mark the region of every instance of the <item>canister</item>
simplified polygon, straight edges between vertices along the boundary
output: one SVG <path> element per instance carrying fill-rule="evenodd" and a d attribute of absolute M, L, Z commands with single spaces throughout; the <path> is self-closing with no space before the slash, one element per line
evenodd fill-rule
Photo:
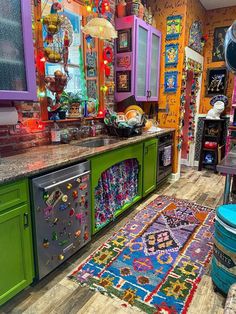
<path fill-rule="evenodd" d="M 231 204 L 220 206 L 216 211 L 215 232 L 214 241 L 214 249 L 213 254 L 211 276 L 216 289 L 223 293 L 223 294 L 227 294 L 231 285 L 236 283 L 236 204 Z"/>

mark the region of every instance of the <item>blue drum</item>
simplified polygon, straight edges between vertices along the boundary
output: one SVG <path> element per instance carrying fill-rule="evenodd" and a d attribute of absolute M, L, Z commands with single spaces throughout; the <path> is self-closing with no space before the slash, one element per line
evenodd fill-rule
<path fill-rule="evenodd" d="M 215 232 L 214 247 L 214 252 L 212 262 L 212 267 L 211 274 L 213 282 L 218 290 L 225 294 L 227 294 L 230 287 L 233 283 L 236 283 L 236 204 L 232 204 L 228 205 L 224 205 L 219 207 L 216 212 Z"/>

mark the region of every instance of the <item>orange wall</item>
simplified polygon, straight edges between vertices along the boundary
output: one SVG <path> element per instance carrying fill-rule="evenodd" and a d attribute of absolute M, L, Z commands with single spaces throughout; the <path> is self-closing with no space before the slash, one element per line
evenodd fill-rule
<path fill-rule="evenodd" d="M 168 106 L 169 110 L 168 114 L 164 112 L 160 112 L 158 115 L 158 120 L 161 127 L 168 127 L 175 128 L 177 131 L 179 124 L 180 113 L 179 111 L 181 91 L 182 73 L 184 58 L 185 35 L 185 31 L 186 15 L 187 0 L 181 0 L 177 1 L 169 0 L 151 0 L 150 5 L 154 13 L 154 17 L 153 26 L 160 30 L 162 34 L 162 41 L 161 64 L 160 87 L 159 108 L 165 110 Z M 172 68 L 167 71 L 179 71 L 178 80 L 178 88 L 176 93 L 164 93 L 164 74 L 166 70 L 165 67 L 165 45 L 170 42 L 172 43 L 174 42 L 179 44 L 179 57 L 178 68 Z M 166 25 L 167 17 L 174 15 L 182 15 L 182 31 L 180 36 L 178 40 L 172 41 L 166 41 Z M 173 172 L 176 173 L 178 169 L 177 168 L 178 164 L 177 137 L 175 141 L 174 161 Z"/>
<path fill-rule="evenodd" d="M 212 53 L 213 45 L 214 29 L 217 27 L 226 26 L 230 26 L 236 18 L 236 6 L 226 8 L 207 11 L 207 15 L 205 29 L 203 33 L 208 34 L 209 38 L 205 46 L 204 51 L 204 63 L 203 80 L 203 84 L 202 88 L 201 97 L 200 113 L 206 114 L 210 108 L 211 110 L 210 102 L 210 98 L 205 97 L 205 87 L 207 76 L 207 69 L 211 68 L 220 67 L 225 67 L 225 62 L 212 62 Z M 234 78 L 233 74 L 229 74 L 227 93 L 230 101 L 231 101 L 233 89 L 233 78 Z"/>

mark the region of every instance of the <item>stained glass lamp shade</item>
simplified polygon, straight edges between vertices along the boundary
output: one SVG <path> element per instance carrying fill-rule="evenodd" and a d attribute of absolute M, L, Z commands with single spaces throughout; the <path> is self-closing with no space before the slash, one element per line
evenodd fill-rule
<path fill-rule="evenodd" d="M 90 35 L 92 37 L 98 38 L 104 40 L 110 40 L 116 38 L 117 38 L 117 32 L 114 27 L 109 21 L 104 18 L 94 18 L 88 22 L 82 30 L 86 35 Z"/>

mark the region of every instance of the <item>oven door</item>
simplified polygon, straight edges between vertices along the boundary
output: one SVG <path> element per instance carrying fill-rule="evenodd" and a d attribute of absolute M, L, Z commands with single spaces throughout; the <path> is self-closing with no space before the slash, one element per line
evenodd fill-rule
<path fill-rule="evenodd" d="M 157 170 L 157 183 L 159 183 L 172 173 L 172 166 L 173 146 L 172 142 L 168 142 L 164 144 L 160 144 L 158 148 Z"/>

